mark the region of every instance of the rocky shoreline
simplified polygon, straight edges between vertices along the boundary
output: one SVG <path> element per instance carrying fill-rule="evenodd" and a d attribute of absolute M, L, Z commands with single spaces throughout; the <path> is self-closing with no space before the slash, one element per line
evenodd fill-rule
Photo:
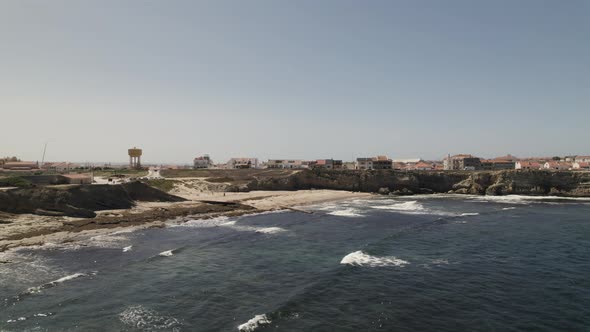
<path fill-rule="evenodd" d="M 590 172 L 553 171 L 531 170 L 524 171 L 516 170 L 492 171 L 406 171 L 379 170 L 361 171 L 331 170 L 310 170 L 296 173 L 288 177 L 276 178 L 253 179 L 247 186 L 247 190 L 302 190 L 314 188 L 321 189 L 342 190 L 386 194 L 405 195 L 442 193 L 484 195 L 523 195 L 546 196 L 579 197 L 590 197 Z"/>
<path fill-rule="evenodd" d="M 296 206 L 321 203 L 329 201 L 366 197 L 370 195 L 338 191 L 315 190 L 311 191 L 268 192 L 234 193 L 195 194 L 196 196 L 174 202 L 135 202 L 132 208 L 96 211 L 96 216 L 92 218 L 70 217 L 66 216 L 36 215 L 28 213 L 18 214 L 0 212 L 0 252 L 19 247 L 44 245 L 49 243 L 54 244 L 62 244 L 75 242 L 82 244 L 92 235 L 121 231 L 125 229 L 164 227 L 169 224 L 176 224 L 195 219 L 207 219 L 222 216 L 238 216 L 280 210 L 297 210 Z"/>

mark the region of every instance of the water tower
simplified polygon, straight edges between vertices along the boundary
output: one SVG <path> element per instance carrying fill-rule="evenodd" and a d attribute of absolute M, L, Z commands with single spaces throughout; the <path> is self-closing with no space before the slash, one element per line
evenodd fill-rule
<path fill-rule="evenodd" d="M 141 167 L 141 161 L 142 149 L 139 149 L 135 147 L 134 148 L 128 149 L 128 154 L 130 158 L 130 165 L 129 163 L 130 168 L 134 168 L 137 169 Z"/>

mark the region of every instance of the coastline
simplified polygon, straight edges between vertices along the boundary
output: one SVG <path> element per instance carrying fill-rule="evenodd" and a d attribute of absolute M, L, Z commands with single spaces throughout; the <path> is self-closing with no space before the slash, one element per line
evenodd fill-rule
<path fill-rule="evenodd" d="M 95 236 L 150 228 L 161 228 L 197 219 L 207 219 L 224 216 L 237 216 L 283 210 L 301 211 L 297 207 L 319 204 L 328 202 L 371 197 L 373 194 L 332 190 L 300 190 L 296 191 L 256 191 L 244 193 L 203 193 L 188 192 L 184 195 L 188 202 L 137 202 L 137 206 L 130 209 L 98 211 L 96 218 L 81 218 L 43 216 L 28 214 L 0 214 L 0 220 L 3 224 L 0 228 L 0 252 L 26 247 L 34 246 L 76 244 L 84 246 L 84 242 Z"/>

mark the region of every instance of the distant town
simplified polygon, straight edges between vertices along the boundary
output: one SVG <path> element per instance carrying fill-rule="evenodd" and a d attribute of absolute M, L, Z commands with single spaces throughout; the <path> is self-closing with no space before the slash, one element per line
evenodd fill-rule
<path fill-rule="evenodd" d="M 351 161 L 331 159 L 303 160 L 299 159 L 272 159 L 261 161 L 255 157 L 242 157 L 232 158 L 225 162 L 217 163 L 207 154 L 194 158 L 192 164 L 180 165 L 168 165 L 142 164 L 143 149 L 132 147 L 126 152 L 130 163 L 83 163 L 83 164 L 64 161 L 57 162 L 51 161 L 23 161 L 16 157 L 6 157 L 0 159 L 0 172 L 32 172 L 38 174 L 61 174 L 68 178 L 69 183 L 86 183 L 89 179 L 80 173 L 99 170 L 136 169 L 147 169 L 151 168 L 164 169 L 320 169 L 343 170 L 385 170 L 408 171 L 447 171 L 508 170 L 512 169 L 519 170 L 585 171 L 590 171 L 590 156 L 564 156 L 520 158 L 509 154 L 491 159 L 485 159 L 469 154 L 448 155 L 441 160 L 405 159 L 396 160 L 383 155 L 371 157 L 359 157 Z"/>

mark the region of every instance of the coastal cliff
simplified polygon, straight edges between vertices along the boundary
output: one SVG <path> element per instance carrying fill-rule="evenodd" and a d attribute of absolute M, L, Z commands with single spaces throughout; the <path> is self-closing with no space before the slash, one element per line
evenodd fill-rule
<path fill-rule="evenodd" d="M 530 171 L 507 170 L 501 171 L 447 171 L 443 172 L 415 171 L 404 172 L 388 170 L 349 171 L 343 170 L 307 170 L 285 177 L 254 179 L 245 187 L 249 190 L 290 190 L 313 189 L 328 189 L 403 195 L 418 194 L 445 193 L 485 195 L 548 195 L 574 197 L 590 197 L 590 173 L 565 171 L 561 172 L 536 170 Z"/>
<path fill-rule="evenodd" d="M 128 209 L 134 206 L 136 201 L 162 202 L 173 202 L 184 201 L 184 199 L 166 193 L 139 182 L 132 182 L 127 184 L 117 185 L 55 186 L 24 188 L 8 190 L 0 193 L 0 211 L 13 214 L 29 213 L 42 215 L 92 218 L 96 216 L 95 211 L 117 209 Z"/>

